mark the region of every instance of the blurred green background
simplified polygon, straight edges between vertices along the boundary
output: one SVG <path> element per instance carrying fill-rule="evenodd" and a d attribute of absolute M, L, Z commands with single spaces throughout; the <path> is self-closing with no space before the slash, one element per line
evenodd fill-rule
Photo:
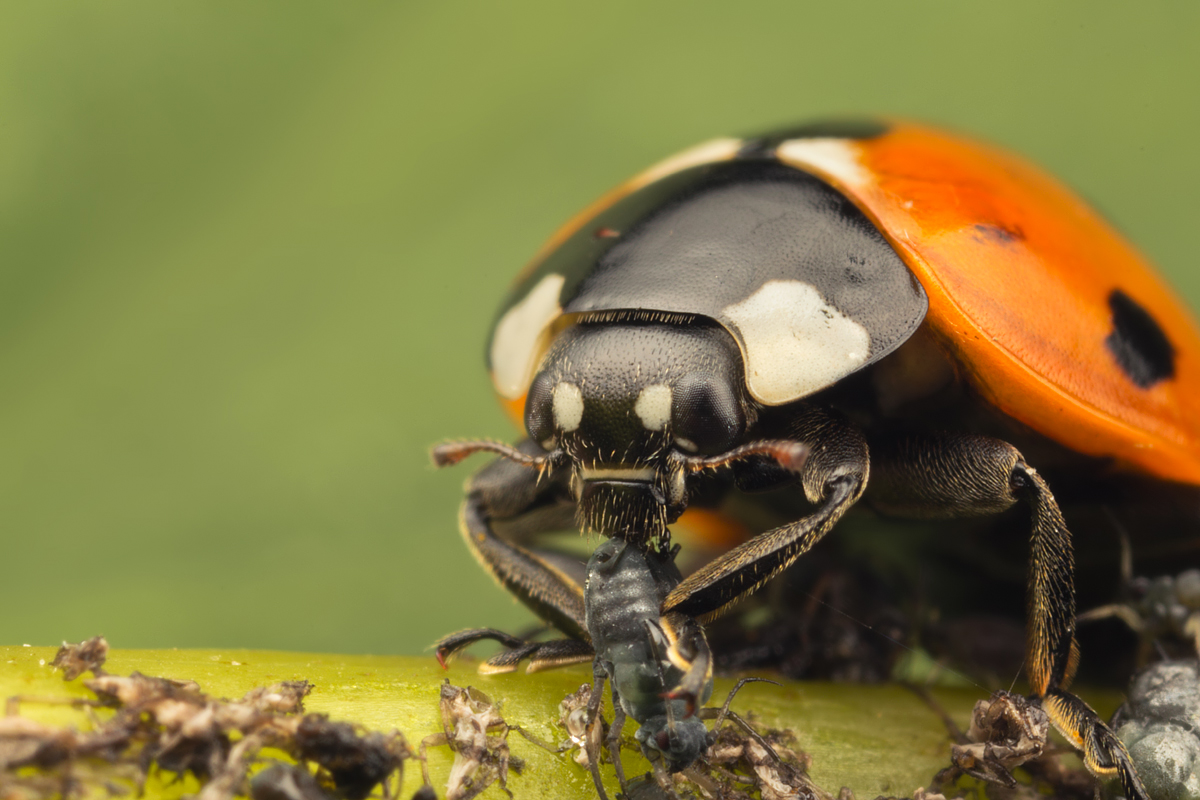
<path fill-rule="evenodd" d="M 201 646 L 414 654 L 449 630 L 476 625 L 521 628 L 529 619 L 475 565 L 459 541 L 454 518 L 467 468 L 437 473 L 426 465 L 429 444 L 451 436 L 515 436 L 493 399 L 481 356 L 494 308 L 511 278 L 553 229 L 600 192 L 664 155 L 708 137 L 830 114 L 881 112 L 921 118 L 976 133 L 1030 155 L 1088 196 L 1159 264 L 1194 307 L 1200 303 L 1195 239 L 1200 208 L 1200 5 L 1190 2 L 1129 5 L 1090 2 L 952 3 L 488 3 L 112 2 L 3 4 L 0 13 L 0 643 L 51 644 L 104 632 L 116 647 Z"/>

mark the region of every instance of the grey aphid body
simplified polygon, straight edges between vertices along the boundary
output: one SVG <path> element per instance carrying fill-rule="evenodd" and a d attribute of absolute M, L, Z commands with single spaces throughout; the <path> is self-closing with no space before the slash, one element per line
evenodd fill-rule
<path fill-rule="evenodd" d="M 1200 662 L 1189 660 L 1160 662 L 1136 676 L 1130 689 L 1129 698 L 1113 718 L 1113 726 L 1125 744 L 1150 795 L 1157 800 L 1200 800 Z"/>
<path fill-rule="evenodd" d="M 618 539 L 609 539 L 596 549 L 588 563 L 585 594 L 586 622 L 600 667 L 612 683 L 615 698 L 624 713 L 641 724 L 635 735 L 648 759 L 664 758 L 671 773 L 687 767 L 703 753 L 708 744 L 708 730 L 684 698 L 672 699 L 665 696 L 682 683 L 685 674 L 664 655 L 670 642 L 662 624 L 661 606 L 665 597 L 682 579 L 671 554 L 641 549 Z M 694 702 L 702 706 L 712 694 L 712 681 L 709 675 Z M 692 636 L 699 632 L 699 626 L 692 626 Z"/>

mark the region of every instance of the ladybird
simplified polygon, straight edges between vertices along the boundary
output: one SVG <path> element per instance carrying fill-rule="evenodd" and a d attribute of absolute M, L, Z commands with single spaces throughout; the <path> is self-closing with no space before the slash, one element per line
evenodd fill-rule
<path fill-rule="evenodd" d="M 857 503 L 893 518 L 944 519 L 996 515 L 1018 504 L 1026 509 L 1028 540 L 1026 671 L 1036 699 L 1096 776 L 1120 778 L 1129 797 L 1146 797 L 1123 744 L 1069 687 L 1078 663 L 1073 540 L 1051 487 L 1102 497 L 1154 487 L 1191 492 L 1200 484 L 1200 332 L 1188 312 L 1139 254 L 1076 195 L 1026 161 L 1000 149 L 911 122 L 869 121 L 810 124 L 759 136 L 715 139 L 671 157 L 617 187 L 559 229 L 519 277 L 497 316 L 487 353 L 496 394 L 529 436 L 515 447 L 485 441 L 444 444 L 434 458 L 446 465 L 483 450 L 502 455 L 470 481 L 461 521 L 468 547 L 510 592 L 572 639 L 588 641 L 580 582 L 562 562 L 526 546 L 535 534 L 574 527 L 660 550 L 670 545 L 669 526 L 691 509 L 716 509 L 731 495 L 758 491 L 799 499 L 797 517 L 744 540 L 728 539 L 723 552 L 672 588 L 660 611 L 708 622 L 808 552 Z M 504 671 L 528 656 L 534 669 L 560 662 L 564 651 L 526 646 L 495 657 L 484 668 Z"/>

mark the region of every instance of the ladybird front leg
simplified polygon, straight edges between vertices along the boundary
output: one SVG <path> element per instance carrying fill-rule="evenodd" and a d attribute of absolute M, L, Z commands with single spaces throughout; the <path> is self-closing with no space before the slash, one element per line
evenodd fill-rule
<path fill-rule="evenodd" d="M 665 694 L 666 699 L 683 699 L 686 704 L 686 716 L 692 716 L 707 699 L 711 691 L 713 664 L 712 654 L 702 627 L 695 619 L 674 613 L 663 617 L 657 623 L 647 621 L 651 645 L 660 656 L 683 673 L 677 685 Z"/>
<path fill-rule="evenodd" d="M 1078 665 L 1079 651 L 1074 637 L 1075 625 L 1074 560 L 1071 536 L 1062 514 L 1047 484 L 1012 445 L 989 437 L 949 434 L 894 438 L 872 442 L 872 469 L 874 478 L 867 500 L 880 512 L 912 518 L 949 518 L 996 514 L 1023 501 L 1031 510 L 1031 548 L 1027 588 L 1028 617 L 1026 663 L 1030 683 L 1055 727 L 1083 753 L 1084 762 L 1092 773 L 1103 778 L 1120 778 L 1129 798 L 1148 798 L 1122 742 L 1083 700 L 1067 691 Z"/>
<path fill-rule="evenodd" d="M 501 536 L 497 528 L 502 527 L 511 539 L 527 538 L 538 533 L 563 529 L 564 520 L 572 520 L 573 509 L 561 475 L 541 475 L 538 471 L 504 459 L 497 459 L 475 474 L 468 483 L 467 496 L 460 510 L 460 531 L 468 548 L 482 566 L 509 592 L 541 618 L 575 640 L 591 641 L 586 631 L 583 590 L 581 583 L 544 557 Z M 523 450 L 537 447 L 526 443 Z"/>
<path fill-rule="evenodd" d="M 812 407 L 799 411 L 788 438 L 808 446 L 808 456 L 796 474 L 808 500 L 818 507 L 814 513 L 796 522 L 761 534 L 718 557 L 680 583 L 668 596 L 663 605 L 663 613 L 677 612 L 706 622 L 718 616 L 740 599 L 754 592 L 770 579 L 793 563 L 827 534 L 862 494 L 867 483 L 870 466 L 866 439 L 858 429 L 836 413 Z"/>
<path fill-rule="evenodd" d="M 440 664 L 445 668 L 450 660 L 467 648 L 481 641 L 488 640 L 497 641 L 506 649 L 486 660 L 478 668 L 479 674 L 503 674 L 515 671 L 523 660 L 529 659 L 528 673 L 589 661 L 594 658 L 594 649 L 589 642 L 573 639 L 561 639 L 531 642 L 495 629 L 484 628 L 460 631 L 442 638 L 435 645 L 435 653 Z"/>

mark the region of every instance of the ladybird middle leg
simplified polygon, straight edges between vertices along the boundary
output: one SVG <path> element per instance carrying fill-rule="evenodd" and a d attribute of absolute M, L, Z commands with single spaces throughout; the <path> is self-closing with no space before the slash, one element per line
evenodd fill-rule
<path fill-rule="evenodd" d="M 718 557 L 688 577 L 669 594 L 663 606 L 663 613 L 677 612 L 706 621 L 718 616 L 739 599 L 755 591 L 771 578 L 789 566 L 825 536 L 862 495 L 867 483 L 870 467 L 867 443 L 863 433 L 837 413 L 814 407 L 799 410 L 788 437 L 808 446 L 807 457 L 797 474 L 806 498 L 817 507 L 815 512 L 795 522 L 761 534 Z M 739 485 L 754 481 L 754 475 L 739 475 Z"/>
<path fill-rule="evenodd" d="M 1120 779 L 1129 798 L 1148 798 L 1122 742 L 1086 703 L 1067 690 L 1078 665 L 1079 653 L 1075 637 L 1074 557 L 1070 532 L 1049 487 L 1036 470 L 1028 465 L 1016 448 L 995 438 L 971 435 L 928 435 L 872 441 L 872 469 L 874 478 L 866 499 L 878 510 L 892 515 L 919 518 L 946 518 L 995 514 L 1023 501 L 1031 511 L 1030 565 L 1027 582 L 1027 671 L 1030 683 L 1055 727 L 1082 752 L 1086 767 L 1096 776 Z"/>

